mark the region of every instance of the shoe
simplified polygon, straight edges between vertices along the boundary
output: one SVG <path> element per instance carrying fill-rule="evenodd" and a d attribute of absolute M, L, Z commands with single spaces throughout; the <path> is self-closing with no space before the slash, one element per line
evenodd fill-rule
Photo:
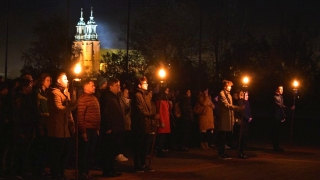
<path fill-rule="evenodd" d="M 149 166 L 145 166 L 145 170 L 144 168 L 145 172 L 154 172 L 154 169 L 150 168 Z"/>
<path fill-rule="evenodd" d="M 219 159 L 223 160 L 232 159 L 230 158 L 225 154 L 220 154 L 218 158 Z"/>
<path fill-rule="evenodd" d="M 135 166 L 134 171 L 140 173 L 141 172 L 145 172 L 145 167 L 136 167 Z"/>
<path fill-rule="evenodd" d="M 275 148 L 273 148 L 273 151 L 280 152 L 284 152 L 284 149 L 283 149 L 279 147 Z"/>
<path fill-rule="evenodd" d="M 107 173 L 103 173 L 102 176 L 105 177 L 118 177 L 122 175 L 122 173 L 118 172 L 111 172 Z"/>
<path fill-rule="evenodd" d="M 118 154 L 120 155 L 116 156 L 115 160 L 118 161 L 128 161 L 128 157 L 127 159 L 123 154 Z"/>
<path fill-rule="evenodd" d="M 203 150 L 208 150 L 205 144 L 206 143 L 201 143 L 200 145 L 200 149 Z"/>
<path fill-rule="evenodd" d="M 229 146 L 225 144 L 225 149 L 230 149 L 230 147 Z"/>
<path fill-rule="evenodd" d="M 242 153 L 237 157 L 240 159 L 247 159 L 247 156 Z"/>
<path fill-rule="evenodd" d="M 189 151 L 188 148 L 184 148 L 186 147 L 182 148 L 179 148 L 179 151 L 184 152 L 188 152 Z"/>
<path fill-rule="evenodd" d="M 82 180 L 89 180 L 90 179 L 87 174 L 83 173 L 80 175 L 79 174 L 79 179 Z"/>

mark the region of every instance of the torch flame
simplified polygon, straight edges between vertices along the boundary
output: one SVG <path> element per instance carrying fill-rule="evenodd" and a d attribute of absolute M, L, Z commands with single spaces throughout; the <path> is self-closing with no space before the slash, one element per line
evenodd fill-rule
<path fill-rule="evenodd" d="M 78 63 L 75 65 L 74 72 L 75 74 L 79 74 L 80 73 L 82 69 L 80 63 Z"/>
<path fill-rule="evenodd" d="M 293 84 L 293 85 L 295 88 L 299 86 L 299 85 L 298 81 L 295 80 Z"/>
<path fill-rule="evenodd" d="M 249 82 L 249 78 L 248 77 L 244 77 L 243 79 L 243 83 L 246 84 Z"/>
<path fill-rule="evenodd" d="M 166 76 L 166 73 L 164 69 L 160 69 L 159 71 L 159 75 L 162 79 L 163 78 Z"/>

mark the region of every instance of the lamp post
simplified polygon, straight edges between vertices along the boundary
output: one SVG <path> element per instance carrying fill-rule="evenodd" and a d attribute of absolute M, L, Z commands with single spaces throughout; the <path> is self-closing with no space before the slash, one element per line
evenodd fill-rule
<path fill-rule="evenodd" d="M 78 97 L 78 89 L 81 85 L 81 78 L 80 80 L 79 76 L 82 70 L 81 65 L 80 63 L 77 63 L 74 68 L 75 77 L 72 82 L 73 94 L 73 98 L 77 99 Z M 76 155 L 75 164 L 75 179 L 78 180 L 79 173 L 78 169 L 79 156 L 78 152 L 79 142 L 78 125 L 77 114 L 77 108 L 76 106 L 75 113 L 75 124 L 76 134 L 75 151 Z"/>
<path fill-rule="evenodd" d="M 245 103 L 245 99 L 244 99 L 246 95 L 247 87 L 248 89 L 249 78 L 246 76 L 245 76 L 242 81 L 242 87 L 243 95 L 243 99 L 240 101 L 242 101 L 242 105 L 243 107 Z M 239 134 L 238 149 L 238 158 L 240 158 L 240 150 L 241 142 L 243 127 L 243 116 L 244 112 L 243 111 L 241 115 L 240 130 Z"/>
<path fill-rule="evenodd" d="M 293 128 L 294 112 L 295 108 L 295 103 L 298 92 L 298 90 L 299 82 L 295 80 L 294 79 L 293 85 L 294 89 L 293 87 L 293 107 L 291 108 L 292 110 L 292 117 L 291 124 L 290 135 L 289 152 L 291 149 L 292 140 Z"/>

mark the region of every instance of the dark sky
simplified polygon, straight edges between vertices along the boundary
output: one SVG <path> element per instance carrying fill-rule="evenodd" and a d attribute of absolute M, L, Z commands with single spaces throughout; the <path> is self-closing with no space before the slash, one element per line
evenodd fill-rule
<path fill-rule="evenodd" d="M 29 47 L 30 43 L 34 38 L 32 32 L 34 26 L 40 18 L 40 16 L 50 16 L 51 13 L 57 12 L 63 14 L 67 17 L 67 0 L 9 0 L 9 17 L 8 64 L 9 78 L 17 77 L 22 66 L 21 56 L 21 52 Z M 252 27 L 252 33 L 257 36 L 264 34 L 271 37 L 275 34 L 280 32 L 279 28 L 281 11 L 283 11 L 285 21 L 297 17 L 303 17 L 302 19 L 319 28 L 320 20 L 320 1 L 312 0 L 238 0 L 238 2 L 247 8 L 247 22 L 248 26 Z M 120 21 L 126 19 L 127 15 L 127 4 L 128 0 L 70 0 L 70 16 L 69 21 L 70 37 L 74 36 L 75 32 L 75 27 L 80 17 L 80 11 L 82 7 L 84 11 L 84 19 L 86 23 L 89 19 L 91 7 L 93 7 L 93 15 L 97 25 L 98 39 L 100 40 L 102 48 L 125 48 L 125 44 L 118 41 L 118 37 L 120 29 Z M 6 0 L 0 0 L 0 75 L 3 75 L 4 71 L 6 34 Z M 202 0 L 205 4 L 205 13 L 210 13 L 218 3 L 224 2 L 224 0 Z M 131 0 L 131 12 L 134 13 L 137 8 L 142 5 L 145 0 Z M 180 2 L 185 1 L 194 2 L 198 4 L 199 0 L 176 0 Z M 285 5 L 281 9 L 281 2 Z"/>

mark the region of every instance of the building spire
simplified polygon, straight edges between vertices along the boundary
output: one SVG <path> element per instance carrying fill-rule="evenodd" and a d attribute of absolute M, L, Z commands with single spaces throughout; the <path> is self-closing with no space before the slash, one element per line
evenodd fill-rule
<path fill-rule="evenodd" d="M 84 20 L 83 15 L 83 8 L 81 8 L 81 14 L 80 21 L 83 21 Z"/>
<path fill-rule="evenodd" d="M 91 7 L 91 15 L 89 21 L 87 23 L 86 28 L 86 32 L 85 39 L 90 40 L 97 40 L 98 36 L 96 32 L 96 29 L 97 25 L 95 21 L 94 22 L 93 11 L 93 7 Z"/>

